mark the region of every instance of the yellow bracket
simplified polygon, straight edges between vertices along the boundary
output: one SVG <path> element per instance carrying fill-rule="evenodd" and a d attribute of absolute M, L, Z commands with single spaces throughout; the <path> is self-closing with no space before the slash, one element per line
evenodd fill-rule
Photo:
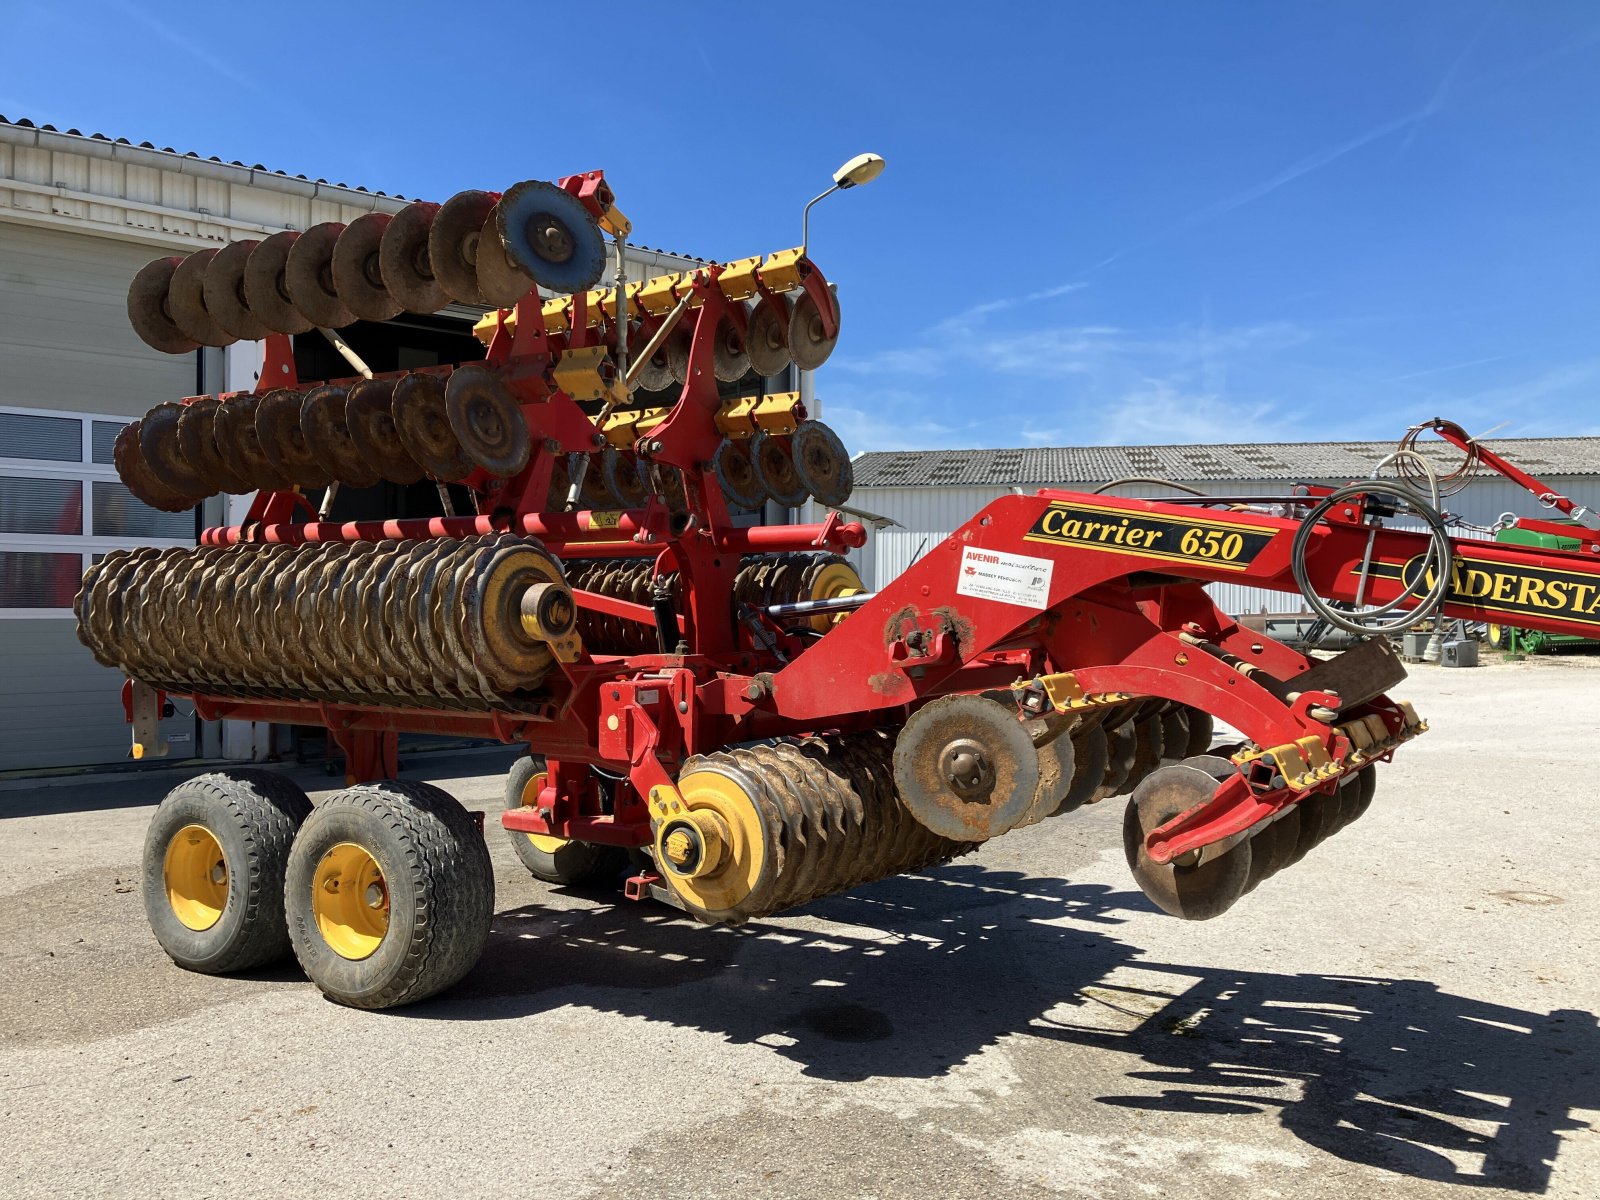
<path fill-rule="evenodd" d="M 599 221 L 601 228 L 615 237 L 626 237 L 632 230 L 631 221 L 614 204 L 606 207 Z"/>
<path fill-rule="evenodd" d="M 673 275 L 654 277 L 641 284 L 637 296 L 637 301 L 641 310 L 648 315 L 662 316 L 670 312 L 676 302 L 673 286 L 677 277 Z"/>
<path fill-rule="evenodd" d="M 761 255 L 756 255 L 727 264 L 717 282 L 724 295 L 730 300 L 737 301 L 747 299 L 757 293 L 756 272 L 762 261 Z"/>
<path fill-rule="evenodd" d="M 500 314 L 496 311 L 490 311 L 474 324 L 472 332 L 475 338 L 486 346 L 490 344 L 501 323 Z M 514 332 L 515 326 L 515 315 L 514 311 L 506 317 L 507 328 Z"/>
<path fill-rule="evenodd" d="M 1022 692 L 1040 686 L 1054 709 L 1059 712 L 1079 711 L 1102 706 L 1125 703 L 1136 698 L 1133 693 L 1117 692 L 1086 693 L 1071 672 L 1065 672 L 1039 677 L 1033 680 L 1014 682 L 1011 686 L 1014 692 Z"/>
<path fill-rule="evenodd" d="M 612 303 L 611 299 L 614 289 L 597 289 L 586 292 L 586 303 L 585 328 L 594 328 L 601 324 Z M 576 304 L 570 304 L 566 315 L 569 322 L 576 311 Z"/>
<path fill-rule="evenodd" d="M 759 271 L 760 282 L 773 292 L 788 292 L 800 286 L 802 281 L 801 263 L 806 259 L 803 252 L 799 247 L 770 254 Z"/>
<path fill-rule="evenodd" d="M 1344 764 L 1330 756 L 1320 737 L 1309 735 L 1292 742 L 1262 749 L 1248 749 L 1233 756 L 1232 760 L 1236 765 L 1244 767 L 1257 760 L 1271 757 L 1278 773 L 1282 775 L 1288 788 L 1297 791 L 1306 791 L 1340 775 L 1345 769 Z"/>
<path fill-rule="evenodd" d="M 608 363 L 606 348 L 601 345 L 564 352 L 556 361 L 552 369 L 557 387 L 573 399 L 579 401 L 602 399 L 610 393 L 610 387 L 601 373 L 601 368 Z"/>
<path fill-rule="evenodd" d="M 676 300 L 688 299 L 688 307 L 692 310 L 703 306 L 703 297 L 695 291 L 695 285 L 700 271 L 684 271 L 674 277 L 673 283 Z"/>

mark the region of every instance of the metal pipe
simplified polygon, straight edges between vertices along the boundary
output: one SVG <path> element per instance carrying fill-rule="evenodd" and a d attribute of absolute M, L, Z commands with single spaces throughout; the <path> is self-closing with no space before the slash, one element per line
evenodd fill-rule
<path fill-rule="evenodd" d="M 776 620 L 811 617 L 830 613 L 852 611 L 875 599 L 876 592 L 859 592 L 854 594 L 784 604 L 768 605 L 765 610 L 767 615 Z"/>

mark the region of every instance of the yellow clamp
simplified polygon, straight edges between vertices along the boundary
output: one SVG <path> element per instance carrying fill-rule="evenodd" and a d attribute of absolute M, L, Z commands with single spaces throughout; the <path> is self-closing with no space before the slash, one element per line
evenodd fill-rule
<path fill-rule="evenodd" d="M 804 252 L 798 247 L 770 254 L 759 270 L 760 281 L 768 290 L 780 293 L 790 291 L 800 286 L 802 281 L 802 264 L 805 260 Z"/>
<path fill-rule="evenodd" d="M 1136 698 L 1132 693 L 1110 691 L 1106 692 L 1086 693 L 1071 672 L 1063 672 L 1044 676 L 1031 680 L 1014 682 L 1011 686 L 1014 692 L 1028 691 L 1036 687 L 1042 688 L 1052 707 L 1059 712 L 1076 711 L 1101 706 L 1125 703 Z"/>
<path fill-rule="evenodd" d="M 1292 742 L 1263 749 L 1247 749 L 1232 757 L 1235 765 L 1244 766 L 1252 761 L 1270 756 L 1288 788 L 1298 791 L 1305 791 L 1340 775 L 1345 765 L 1330 756 L 1320 737 L 1309 735 Z"/>
<path fill-rule="evenodd" d="M 676 302 L 673 286 L 677 275 L 667 275 L 653 278 L 641 284 L 637 293 L 637 302 L 640 309 L 647 315 L 662 316 L 670 312 Z"/>
<path fill-rule="evenodd" d="M 551 369 L 558 389 L 577 401 L 601 399 L 610 394 L 611 389 L 600 368 L 609 364 L 605 346 L 594 346 L 581 349 L 569 350 L 559 356 Z"/>
<path fill-rule="evenodd" d="M 602 229 L 616 237 L 626 237 L 632 230 L 631 221 L 612 203 L 606 206 L 598 222 Z"/>
<path fill-rule="evenodd" d="M 736 301 L 748 299 L 757 293 L 756 273 L 762 261 L 762 256 L 756 255 L 727 264 L 718 279 L 718 284 L 724 294 L 729 300 Z"/>

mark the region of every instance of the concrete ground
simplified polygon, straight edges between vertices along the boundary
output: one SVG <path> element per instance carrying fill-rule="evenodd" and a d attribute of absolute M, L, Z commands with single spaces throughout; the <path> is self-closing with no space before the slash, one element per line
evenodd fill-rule
<path fill-rule="evenodd" d="M 1236 1197 L 1600 1196 L 1600 884 L 1582 841 L 1596 820 L 1592 757 L 1600 675 L 1591 659 L 1417 671 L 1398 694 L 1414 699 L 1434 729 L 1383 771 L 1372 811 L 1215 922 L 1191 925 L 1158 914 L 1131 885 L 1119 845 L 1120 800 L 1006 837 L 943 869 L 887 881 L 739 931 L 707 930 L 662 907 L 538 886 L 491 828 L 498 892 L 494 937 L 479 966 L 451 993 L 408 1009 L 368 1014 L 327 1003 L 290 963 L 243 978 L 204 978 L 172 967 L 148 934 L 134 877 L 145 824 L 171 775 L 0 790 L 0 1195 L 19 1196 L 643 1197 Z M 421 759 L 422 771 L 474 807 L 495 808 L 504 755 Z"/>

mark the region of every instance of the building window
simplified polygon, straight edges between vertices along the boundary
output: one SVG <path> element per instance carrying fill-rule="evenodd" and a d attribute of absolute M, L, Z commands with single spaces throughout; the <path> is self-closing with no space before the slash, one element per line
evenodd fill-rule
<path fill-rule="evenodd" d="M 136 500 L 116 476 L 111 446 L 128 419 L 87 414 L 0 408 L 0 619 L 23 617 L 70 617 L 83 571 L 110 551 L 123 547 L 193 545 L 199 529 L 196 510 L 165 514 Z"/>

